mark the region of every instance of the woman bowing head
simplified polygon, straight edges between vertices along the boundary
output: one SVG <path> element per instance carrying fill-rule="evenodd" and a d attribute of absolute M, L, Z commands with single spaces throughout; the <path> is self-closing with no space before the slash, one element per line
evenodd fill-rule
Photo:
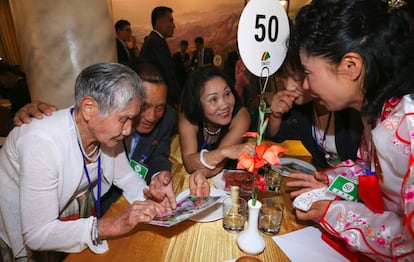
<path fill-rule="evenodd" d="M 55 113 L 40 120 L 34 118 L 31 124 L 14 128 L 7 138 L 3 148 L 0 152 L 0 209 L 8 212 L 0 212 L 0 253 L 2 258 L 29 259 L 44 261 L 53 257 L 61 260 L 62 253 L 79 252 L 86 248 L 96 253 L 102 253 L 109 249 L 105 239 L 126 234 L 139 223 L 151 221 L 153 217 L 168 208 L 163 188 L 153 189 L 147 187 L 145 181 L 135 174 L 128 163 L 120 141 L 131 132 L 132 119 L 139 113 L 144 94 L 140 78 L 130 68 L 114 63 L 100 63 L 86 68 L 77 77 L 75 87 L 75 106 L 60 110 Z M 100 209 L 100 198 L 109 188 L 112 183 L 122 189 L 126 198 L 131 204 L 130 208 L 114 217 L 102 219 Z"/>

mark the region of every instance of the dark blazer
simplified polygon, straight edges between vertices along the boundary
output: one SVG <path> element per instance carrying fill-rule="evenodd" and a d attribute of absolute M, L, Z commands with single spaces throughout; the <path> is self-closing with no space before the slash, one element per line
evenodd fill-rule
<path fill-rule="evenodd" d="M 324 168 L 328 168 L 329 166 L 325 159 L 325 154 L 318 147 L 312 136 L 312 126 L 314 115 L 312 101 L 303 105 L 295 106 L 287 113 L 283 115 L 283 119 L 279 131 L 275 136 L 271 138 L 274 141 L 279 143 L 287 139 L 296 139 L 301 140 L 303 144 L 312 156 L 312 161 L 317 167 Z M 338 153 L 342 161 L 349 159 L 355 160 L 357 157 L 357 150 L 360 145 L 360 141 L 363 130 L 363 126 L 360 113 L 354 109 L 350 108 L 335 112 L 335 140 Z"/>
<path fill-rule="evenodd" d="M 149 35 L 145 37 L 144 42 L 142 46 L 140 56 L 140 60 L 151 63 L 155 64 L 159 69 L 163 75 L 168 87 L 167 102 L 171 105 L 179 104 L 180 100 L 181 92 L 181 87 L 179 84 L 175 75 L 174 66 L 171 53 L 168 45 L 165 39 L 161 37 L 158 33 L 152 31 Z"/>
<path fill-rule="evenodd" d="M 186 64 L 188 64 L 190 60 L 189 54 L 187 53 L 184 54 L 184 55 L 179 51 L 173 54 L 173 60 L 176 76 L 178 81 L 181 86 L 183 87 L 188 74 L 189 68 Z"/>
<path fill-rule="evenodd" d="M 204 66 L 213 65 L 214 54 L 213 49 L 209 48 L 204 48 L 201 50 L 194 50 L 192 54 L 192 58 L 191 62 L 192 64 L 195 68 L 196 70 L 198 67 L 198 62 L 199 54 L 202 50 L 204 53 L 202 65 Z"/>
<path fill-rule="evenodd" d="M 129 66 L 133 62 L 134 58 L 133 53 L 129 51 L 129 49 L 124 47 L 124 46 L 120 40 L 118 39 L 116 39 L 117 49 L 118 63 L 120 63 Z M 129 57 L 127 53 L 127 52 L 129 52 Z"/>
<path fill-rule="evenodd" d="M 145 135 L 141 135 L 138 145 L 132 155 L 132 159 L 138 162 L 141 160 L 143 155 L 147 156 L 143 163 L 149 168 L 149 170 L 145 180 L 149 184 L 154 174 L 162 170 L 171 171 L 171 162 L 169 161 L 170 145 L 171 143 L 170 138 L 177 120 L 177 111 L 169 105 L 167 105 L 163 118 L 158 123 L 151 133 Z"/>
<path fill-rule="evenodd" d="M 138 162 L 142 159 L 143 154 L 145 154 L 147 159 L 143 162 L 149 169 L 145 179 L 148 186 L 154 174 L 162 170 L 171 171 L 171 162 L 169 161 L 170 145 L 170 141 L 171 135 L 177 120 L 177 113 L 173 107 L 167 105 L 164 115 L 159 121 L 152 131 L 152 132 L 146 135 L 141 135 L 140 139 L 136 148 L 132 155 L 132 159 Z M 101 198 L 101 208 L 103 213 L 107 211 L 112 203 L 118 199 L 123 191 L 114 185 L 112 185 L 109 191 Z M 131 147 L 132 135 L 124 140 L 128 151 Z M 129 152 L 124 152 L 128 155 Z"/>

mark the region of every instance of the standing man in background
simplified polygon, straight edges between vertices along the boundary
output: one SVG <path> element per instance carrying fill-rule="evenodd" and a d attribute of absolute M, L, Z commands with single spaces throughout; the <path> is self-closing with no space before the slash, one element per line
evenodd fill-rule
<path fill-rule="evenodd" d="M 178 82 L 175 74 L 172 56 L 168 45 L 166 39 L 173 36 L 175 26 L 172 14 L 173 11 L 170 7 L 160 6 L 153 9 L 151 16 L 151 21 L 153 29 L 149 35 L 145 37 L 143 45 L 141 49 L 140 60 L 155 64 L 161 71 L 167 84 L 168 89 L 167 96 L 167 100 L 168 104 L 178 107 L 181 93 L 181 87 Z"/>
<path fill-rule="evenodd" d="M 193 51 L 192 58 L 192 64 L 195 70 L 199 68 L 213 65 L 214 52 L 213 49 L 204 47 L 204 39 L 200 36 L 195 38 L 194 43 L 195 41 L 196 50 Z"/>
<path fill-rule="evenodd" d="M 120 63 L 129 66 L 136 58 L 135 52 L 129 48 L 127 42 L 131 40 L 132 36 L 132 32 L 130 22 L 129 22 L 125 20 L 118 20 L 115 25 L 115 29 L 117 36 L 116 42 L 117 44 L 117 49 L 118 63 Z"/>
<path fill-rule="evenodd" d="M 181 40 L 180 43 L 180 51 L 177 51 L 173 56 L 173 60 L 177 79 L 180 85 L 183 87 L 188 74 L 191 68 L 190 56 L 187 52 L 188 46 L 189 44 L 187 40 Z"/>

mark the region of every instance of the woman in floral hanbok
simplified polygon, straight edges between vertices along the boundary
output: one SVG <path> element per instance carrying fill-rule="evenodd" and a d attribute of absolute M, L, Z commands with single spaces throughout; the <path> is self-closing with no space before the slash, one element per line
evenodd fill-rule
<path fill-rule="evenodd" d="M 297 196 L 310 189 L 320 186 L 333 185 L 333 181 L 339 176 L 350 178 L 357 184 L 358 201 L 349 201 L 338 197 L 334 200 L 315 199 L 308 211 L 296 209 L 296 216 L 302 220 L 312 220 L 321 226 L 326 240 L 352 261 L 414 261 L 414 169 L 414 58 L 413 1 L 392 0 L 388 1 L 372 0 L 315 0 L 300 10 L 296 18 L 295 36 L 300 48 L 300 57 L 306 72 L 304 88 L 310 90 L 330 112 L 352 107 L 361 112 L 365 128 L 359 151 L 359 160 L 355 162 L 347 161 L 333 168 L 311 176 L 297 173 L 290 175 L 298 180 L 288 183 L 288 186 L 301 186 L 305 188 L 293 192 L 291 196 Z"/>

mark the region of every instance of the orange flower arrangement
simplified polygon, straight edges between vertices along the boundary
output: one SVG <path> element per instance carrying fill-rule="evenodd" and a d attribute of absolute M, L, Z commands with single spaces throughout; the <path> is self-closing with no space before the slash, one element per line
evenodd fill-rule
<path fill-rule="evenodd" d="M 280 165 L 280 161 L 279 156 L 287 151 L 286 149 L 278 145 L 274 145 L 269 147 L 262 143 L 263 134 L 266 129 L 269 120 L 268 118 L 264 119 L 265 114 L 264 111 L 266 107 L 266 103 L 261 99 L 259 107 L 259 121 L 258 132 L 246 132 L 243 137 L 249 137 L 256 138 L 256 143 L 255 150 L 253 153 L 253 155 L 247 152 L 243 152 L 238 158 L 237 169 L 245 169 L 255 175 L 255 179 L 253 184 L 252 201 L 252 205 L 254 206 L 256 202 L 257 198 L 258 190 L 262 191 L 266 191 L 266 181 L 264 177 L 258 174 L 258 169 L 263 168 L 266 164 L 275 165 Z"/>

